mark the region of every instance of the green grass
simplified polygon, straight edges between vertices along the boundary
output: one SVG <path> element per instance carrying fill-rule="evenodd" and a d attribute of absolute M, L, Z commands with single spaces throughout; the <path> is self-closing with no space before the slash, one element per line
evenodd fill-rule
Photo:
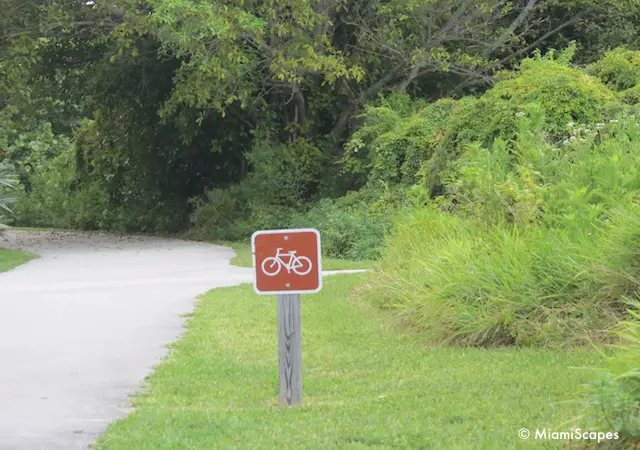
<path fill-rule="evenodd" d="M 24 251 L 4 249 L 0 248 L 0 272 L 4 272 L 14 268 L 32 259 L 37 258 L 37 255 L 32 254 Z"/>
<path fill-rule="evenodd" d="M 202 297 L 187 331 L 165 360 L 149 378 L 146 389 L 135 399 L 136 410 L 129 416 L 111 425 L 95 444 L 98 449 L 219 449 L 446 448 L 454 449 L 529 448 L 537 446 L 520 441 L 517 434 L 520 427 L 570 430 L 581 408 L 572 396 L 591 375 L 587 371 L 575 370 L 568 366 L 593 366 L 598 356 L 585 351 L 562 353 L 531 349 L 488 350 L 475 348 L 430 348 L 417 344 L 416 336 L 404 334 L 392 326 L 388 315 L 361 302 L 358 297 L 348 293 L 367 281 L 368 274 L 327 277 L 323 292 L 303 297 L 303 405 L 287 409 L 277 406 L 277 338 L 275 297 L 258 297 L 249 285 L 213 290 Z M 562 441 L 545 441 L 545 448 L 562 448 Z"/>
<path fill-rule="evenodd" d="M 322 262 L 323 270 L 337 270 L 360 269 L 369 269 L 375 267 L 378 262 L 369 260 L 365 261 L 360 261 L 323 257 Z M 247 242 L 220 242 L 219 244 L 233 248 L 236 253 L 235 258 L 230 262 L 234 265 L 242 267 L 252 267 L 253 262 L 252 261 L 251 244 Z"/>

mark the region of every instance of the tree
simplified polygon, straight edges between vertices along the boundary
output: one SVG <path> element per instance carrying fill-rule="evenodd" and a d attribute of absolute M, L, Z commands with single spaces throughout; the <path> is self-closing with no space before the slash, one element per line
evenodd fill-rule
<path fill-rule="evenodd" d="M 120 0 L 116 2 L 73 0 L 34 1 L 0 0 L 4 13 L 0 23 L 0 146 L 5 149 L 49 122 L 53 133 L 76 138 L 77 185 L 104 179 L 113 205 L 138 205 L 136 211 L 155 205 L 172 204 L 185 216 L 187 200 L 207 188 L 225 186 L 242 180 L 261 158 L 247 158 L 247 153 L 266 145 L 289 149 L 299 144 L 302 150 L 281 153 L 304 159 L 322 150 L 324 168 L 320 171 L 337 193 L 347 188 L 335 180 L 337 164 L 355 116 L 379 97 L 398 92 L 428 98 L 481 92 L 493 83 L 494 75 L 502 69 L 515 66 L 521 58 L 537 47 L 563 45 L 569 39 L 578 41 L 585 55 L 598 55 L 611 43 L 635 43 L 635 19 L 639 16 L 637 2 L 628 0 L 299 0 Z M 321 187 L 316 183 L 302 190 L 312 199 Z M 599 22 L 606 21 L 612 32 L 604 33 Z"/>

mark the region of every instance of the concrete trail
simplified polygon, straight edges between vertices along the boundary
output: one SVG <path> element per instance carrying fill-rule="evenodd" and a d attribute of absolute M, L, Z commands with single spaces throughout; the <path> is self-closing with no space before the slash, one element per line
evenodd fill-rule
<path fill-rule="evenodd" d="M 40 258 L 0 275 L 0 450 L 59 450 L 84 449 L 105 429 L 109 422 L 124 415 L 129 398 L 166 352 L 164 346 L 176 340 L 183 330 L 183 314 L 192 312 L 194 298 L 212 288 L 252 282 L 251 269 L 230 266 L 234 251 L 220 246 L 177 240 L 97 234 L 11 231 L 6 234 L 8 241 L 0 240 L 0 246 L 23 249 L 39 254 Z"/>
<path fill-rule="evenodd" d="M 130 396 L 166 353 L 166 345 L 176 340 L 183 331 L 183 314 L 193 311 L 193 299 L 212 288 L 252 282 L 252 269 L 230 266 L 234 251 L 217 245 L 160 238 L 62 232 L 13 231 L 6 232 L 7 241 L 0 239 L 0 247 L 23 249 L 42 256 L 6 273 L 0 273 L 0 450 L 62 450 L 85 449 L 114 420 L 125 415 Z M 324 275 L 343 272 L 331 271 Z"/>

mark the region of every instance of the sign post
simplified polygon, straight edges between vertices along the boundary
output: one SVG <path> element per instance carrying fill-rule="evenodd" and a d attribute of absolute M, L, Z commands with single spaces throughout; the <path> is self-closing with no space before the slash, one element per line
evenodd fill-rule
<path fill-rule="evenodd" d="M 279 404 L 284 405 L 293 405 L 301 403 L 302 399 L 302 359 L 301 336 L 301 294 L 277 294 L 278 308 L 278 346 L 279 400 Z"/>
<path fill-rule="evenodd" d="M 312 229 L 296 229 L 294 230 L 269 230 L 255 232 L 252 237 L 252 248 L 254 272 L 254 290 L 261 295 L 276 295 L 278 311 L 278 349 L 279 401 L 281 405 L 292 406 L 302 402 L 301 301 L 301 293 L 318 293 L 322 287 L 321 248 L 319 231 Z"/>

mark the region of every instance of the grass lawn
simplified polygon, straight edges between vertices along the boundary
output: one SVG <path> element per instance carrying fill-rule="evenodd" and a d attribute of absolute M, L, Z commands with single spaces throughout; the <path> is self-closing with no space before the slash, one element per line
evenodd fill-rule
<path fill-rule="evenodd" d="M 322 257 L 322 262 L 323 270 L 336 270 L 359 269 L 369 269 L 375 266 L 377 262 L 375 261 L 359 261 Z M 218 244 L 233 248 L 236 253 L 236 257 L 230 262 L 234 265 L 242 267 L 252 267 L 253 262 L 252 261 L 251 244 L 248 242 L 221 242 Z"/>
<path fill-rule="evenodd" d="M 26 262 L 37 257 L 38 256 L 24 251 L 4 249 L 0 248 L 0 272 L 4 272 L 9 270 Z"/>
<path fill-rule="evenodd" d="M 203 296 L 185 334 L 173 347 L 171 353 L 149 378 L 147 387 L 135 400 L 136 410 L 128 417 L 111 425 L 95 444 L 98 449 L 248 449 L 417 448 L 484 449 L 541 447 L 517 438 L 521 427 L 569 430 L 577 424 L 569 421 L 582 411 L 573 394 L 591 377 L 588 372 L 568 367 L 592 365 L 598 358 L 590 352 L 557 353 L 538 350 L 433 349 L 415 344 L 417 339 L 392 328 L 389 317 L 348 294 L 353 288 L 365 282 L 368 274 L 328 276 L 322 293 L 303 297 L 303 406 L 284 408 L 277 406 L 277 339 L 275 298 L 257 296 L 249 285 L 214 290 Z M 562 448 L 563 441 L 544 441 L 544 448 Z"/>

